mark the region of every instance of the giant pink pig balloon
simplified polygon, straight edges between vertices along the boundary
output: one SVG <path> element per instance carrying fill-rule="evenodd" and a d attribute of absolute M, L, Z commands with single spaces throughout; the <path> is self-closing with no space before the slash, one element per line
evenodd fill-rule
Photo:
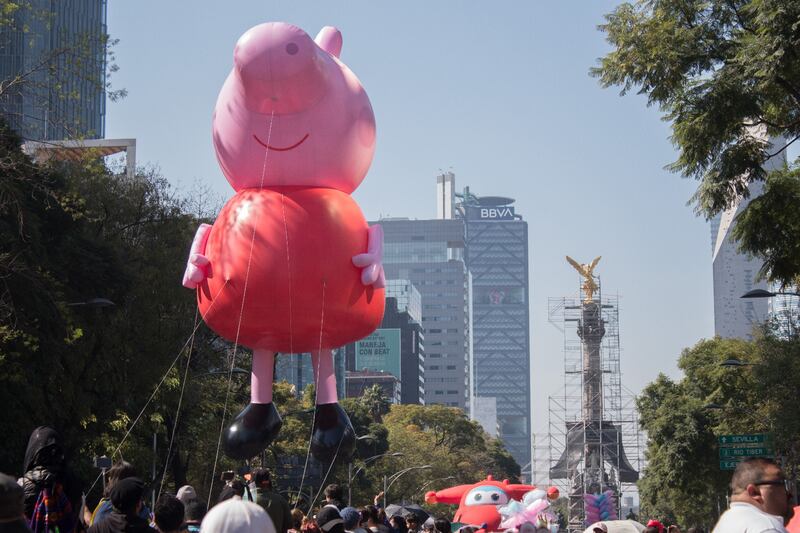
<path fill-rule="evenodd" d="M 219 93 L 212 124 L 214 146 L 222 171 L 237 194 L 228 202 L 213 227 L 204 225 L 197 231 L 184 278 L 184 286 L 198 289 L 198 302 L 206 324 L 227 338 L 253 347 L 251 402 L 226 431 L 223 445 L 229 457 L 248 458 L 260 452 L 276 436 L 282 422 L 272 402 L 273 359 L 277 351 L 311 351 L 318 392 L 311 451 L 321 461 L 351 455 L 355 440 L 351 424 L 338 403 L 330 348 L 362 338 L 380 324 L 383 311 L 382 231 L 378 225 L 370 228 L 350 195 L 362 181 L 371 162 L 375 146 L 375 122 L 370 102 L 359 80 L 338 58 L 343 43 L 340 32 L 326 26 L 313 41 L 303 30 L 285 23 L 265 23 L 250 29 L 237 42 L 233 56 L 233 68 Z"/>

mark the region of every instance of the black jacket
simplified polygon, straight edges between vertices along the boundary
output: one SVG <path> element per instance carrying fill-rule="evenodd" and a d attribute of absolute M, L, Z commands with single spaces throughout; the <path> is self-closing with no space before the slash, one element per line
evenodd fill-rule
<path fill-rule="evenodd" d="M 140 517 L 136 516 L 128 516 L 114 509 L 105 519 L 93 525 L 88 529 L 87 533 L 156 533 L 155 529 L 150 527 L 148 522 Z"/>
<path fill-rule="evenodd" d="M 56 482 L 60 482 L 76 516 L 81 506 L 81 490 L 78 482 L 66 469 L 63 448 L 58 434 L 54 429 L 44 426 L 35 429 L 31 435 L 25 454 L 23 470 L 23 482 L 25 509 L 25 515 L 30 518 L 40 492 L 43 488 L 52 488 Z"/>

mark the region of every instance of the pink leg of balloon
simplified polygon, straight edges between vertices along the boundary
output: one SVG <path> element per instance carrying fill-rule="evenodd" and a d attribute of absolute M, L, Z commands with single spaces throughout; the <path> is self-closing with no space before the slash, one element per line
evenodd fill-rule
<path fill-rule="evenodd" d="M 273 384 L 274 362 L 275 352 L 261 349 L 253 349 L 253 361 L 251 373 L 251 403 L 262 404 L 272 403 L 273 395 Z"/>
<path fill-rule="evenodd" d="M 336 386 L 336 379 L 333 367 L 333 357 L 331 349 L 325 349 L 318 352 L 312 352 L 312 364 L 315 375 L 315 382 L 317 398 L 316 405 L 335 403 L 338 401 Z"/>

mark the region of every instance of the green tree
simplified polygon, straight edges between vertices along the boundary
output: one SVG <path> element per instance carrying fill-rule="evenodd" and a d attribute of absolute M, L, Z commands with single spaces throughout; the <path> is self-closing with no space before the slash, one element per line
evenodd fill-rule
<path fill-rule="evenodd" d="M 777 338 L 768 328 L 753 341 L 717 338 L 702 341 L 682 353 L 678 363 L 685 376 L 677 382 L 662 375 L 645 387 L 637 402 L 642 427 L 647 433 L 647 466 L 639 483 L 643 514 L 688 526 L 710 527 L 726 505 L 725 498 L 731 472 L 719 470 L 718 439 L 719 435 L 768 432 L 773 435 L 776 457 L 781 458 L 789 475 L 796 477 L 798 463 L 796 437 L 800 428 L 800 417 L 791 406 L 800 382 L 800 338 Z M 720 364 L 729 359 L 741 359 L 747 366 L 728 368 Z"/>
<path fill-rule="evenodd" d="M 431 465 L 430 469 L 412 471 L 402 477 L 393 485 L 389 495 L 390 500 L 398 501 L 404 498 L 420 501 L 425 497 L 418 488 L 433 480 L 454 476 L 450 484 L 473 483 L 491 474 L 497 479 L 519 480 L 520 467 L 497 439 L 490 437 L 477 422 L 469 420 L 461 410 L 438 405 L 423 406 L 419 405 L 393 405 L 383 421 L 389 432 L 389 451 L 403 453 L 399 467 L 384 462 L 378 475 L 391 474 L 405 467 Z"/>
<path fill-rule="evenodd" d="M 796 164 L 769 174 L 764 170 L 764 162 L 784 149 L 770 146 L 765 136 L 783 136 L 790 145 L 800 137 L 800 34 L 796 31 L 800 20 L 800 4 L 790 0 L 640 0 L 619 5 L 600 27 L 613 48 L 591 72 L 606 86 L 622 86 L 622 95 L 632 90 L 647 96 L 648 104 L 658 105 L 672 125 L 672 140 L 680 154 L 670 169 L 701 181 L 694 198 L 697 211 L 709 218 L 748 196 L 748 184 L 754 181 L 767 181 L 763 195 L 737 219 L 734 235 L 743 251 L 764 258 L 763 276 L 785 285 L 797 284 L 800 267 L 800 170 Z"/>
<path fill-rule="evenodd" d="M 198 479 L 210 478 L 227 382 L 199 377 L 213 369 L 228 367 L 227 346 L 200 324 L 190 350 L 186 341 L 194 327 L 196 305 L 192 293 L 181 288 L 179 280 L 184 266 L 186 247 L 198 222 L 163 178 L 153 172 L 140 172 L 131 178 L 109 172 L 100 162 L 91 158 L 76 165 L 35 166 L 20 150 L 20 140 L 4 126 L 0 134 L 0 160 L 4 173 L 0 189 L 0 401 L 12 407 L 0 423 L 7 441 L 0 453 L 0 470 L 21 475 L 21 460 L 30 431 L 37 425 L 52 425 L 64 435 L 74 466 L 89 484 L 97 473 L 89 464 L 92 456 L 119 452 L 138 466 L 143 477 L 154 459 L 150 446 L 155 433 L 158 447 L 156 480 L 160 480 L 167 461 L 168 443 L 173 442 L 170 479 L 179 482 L 192 477 L 199 466 L 209 471 Z M 96 298 L 110 299 L 115 305 L 103 309 L 84 304 Z M 237 404 L 247 391 L 238 386 L 230 402 Z M 190 381 L 179 416 L 177 408 L 184 384 Z M 147 400 L 161 381 L 161 387 L 148 405 Z"/>

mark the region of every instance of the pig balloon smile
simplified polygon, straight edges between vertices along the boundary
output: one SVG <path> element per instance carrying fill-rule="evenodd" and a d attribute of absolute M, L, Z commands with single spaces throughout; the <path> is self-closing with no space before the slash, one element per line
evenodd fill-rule
<path fill-rule="evenodd" d="M 299 141 L 287 147 L 277 147 L 269 145 L 261 140 L 258 136 L 254 134 L 253 137 L 259 144 L 266 148 L 270 150 L 277 151 L 288 151 L 293 149 L 301 145 L 309 136 L 308 132 L 306 135 L 302 137 Z"/>

